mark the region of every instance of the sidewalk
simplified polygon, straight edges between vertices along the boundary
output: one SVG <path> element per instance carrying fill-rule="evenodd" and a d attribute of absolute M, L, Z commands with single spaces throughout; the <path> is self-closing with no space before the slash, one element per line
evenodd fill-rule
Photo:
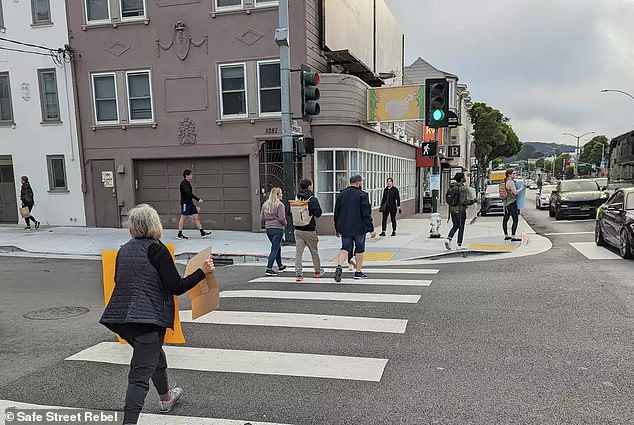
<path fill-rule="evenodd" d="M 501 217 L 474 217 L 476 211 L 473 207 L 467 222 L 463 246 L 467 249 L 456 256 L 454 236 L 454 250 L 448 252 L 444 245 L 444 239 L 451 227 L 446 218 L 446 212 L 442 212 L 441 239 L 429 238 L 430 224 L 429 220 L 430 214 L 419 214 L 398 221 L 397 235 L 367 239 L 365 260 L 374 265 L 385 265 L 403 262 L 410 264 L 425 262 L 445 262 L 444 258 L 463 261 L 468 254 L 490 253 L 469 261 L 492 259 L 499 255 L 512 256 L 533 255 L 550 249 L 551 245 L 549 240 L 536 234 L 520 216 L 519 233 L 523 233 L 523 241 L 512 243 L 503 240 L 501 228 Z M 98 260 L 102 250 L 116 249 L 129 240 L 128 229 L 71 227 L 43 227 L 38 230 L 28 231 L 16 226 L 0 226 L 0 255 Z M 182 259 L 211 245 L 215 256 L 231 258 L 235 263 L 265 261 L 270 249 L 270 243 L 264 233 L 215 230 L 208 239 L 201 239 L 195 229 L 183 232 L 191 238 L 187 240 L 176 240 L 176 231 L 168 228 L 164 234 L 163 243 L 174 243 L 176 256 Z M 321 235 L 319 246 L 322 262 L 327 263 L 335 259 L 340 249 L 340 239 L 335 236 Z M 284 246 L 281 251 L 287 265 L 294 259 L 295 246 Z M 310 256 L 307 249 L 304 255 L 304 262 L 310 262 Z M 392 228 L 388 224 L 388 236 Z M 323 220 L 332 219 L 324 216 Z"/>

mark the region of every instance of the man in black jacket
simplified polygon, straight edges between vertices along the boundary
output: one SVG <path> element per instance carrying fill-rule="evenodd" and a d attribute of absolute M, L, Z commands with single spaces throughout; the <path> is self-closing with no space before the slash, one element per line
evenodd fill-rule
<path fill-rule="evenodd" d="M 319 239 L 316 232 L 316 223 L 315 219 L 321 217 L 322 211 L 319 201 L 314 195 L 313 191 L 313 184 L 311 180 L 306 178 L 299 181 L 299 191 L 296 197 L 300 200 L 308 200 L 308 211 L 311 218 L 310 222 L 304 226 L 295 226 L 296 253 L 295 262 L 296 281 L 299 282 L 303 280 L 302 267 L 302 259 L 304 251 L 307 245 L 312 258 L 314 270 L 314 277 L 319 278 L 323 276 L 324 271 L 321 267 L 320 257 L 318 250 L 318 243 Z"/>
<path fill-rule="evenodd" d="M 182 232 L 185 223 L 189 218 L 193 218 L 196 226 L 199 230 L 202 238 L 204 238 L 211 234 L 211 232 L 206 232 L 203 228 L 199 218 L 198 211 L 193 202 L 194 199 L 201 203 L 204 201 L 192 193 L 194 192 L 191 183 L 193 177 L 192 170 L 186 169 L 183 173 L 183 179 L 180 184 L 180 193 L 181 199 L 180 203 L 181 209 L 179 223 L 179 228 L 177 236 L 178 239 L 189 239 Z"/>
<path fill-rule="evenodd" d="M 363 256 L 365 248 L 366 233 L 370 232 L 371 238 L 375 238 L 376 234 L 374 231 L 372 216 L 372 210 L 369 200 L 368 194 L 361 189 L 362 185 L 362 177 L 358 173 L 350 177 L 350 185 L 339 194 L 336 201 L 334 211 L 334 217 L 335 229 L 338 237 L 342 238 L 342 248 L 338 256 L 338 264 L 336 269 L 334 278 L 336 282 L 340 282 L 342 274 L 342 265 L 347 262 L 349 252 L 355 252 L 356 266 L 356 271 L 354 275 L 354 279 L 364 279 L 368 277 L 362 272 Z"/>

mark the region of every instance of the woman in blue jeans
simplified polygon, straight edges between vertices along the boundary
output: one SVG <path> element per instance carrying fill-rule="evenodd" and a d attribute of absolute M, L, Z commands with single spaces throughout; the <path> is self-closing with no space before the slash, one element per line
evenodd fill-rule
<path fill-rule="evenodd" d="M 268 259 L 265 275 L 270 276 L 276 276 L 277 272 L 273 268 L 274 262 L 277 262 L 279 272 L 283 271 L 286 267 L 281 260 L 281 244 L 284 233 L 284 229 L 287 223 L 284 203 L 282 201 L 283 197 L 283 193 L 281 188 L 276 187 L 271 190 L 268 200 L 262 205 L 260 218 L 263 226 L 266 230 L 267 235 L 271 243 L 271 250 Z"/>

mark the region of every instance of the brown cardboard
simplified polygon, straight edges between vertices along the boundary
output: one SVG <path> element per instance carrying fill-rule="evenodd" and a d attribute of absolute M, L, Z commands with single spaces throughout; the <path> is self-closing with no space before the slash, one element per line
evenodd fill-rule
<path fill-rule="evenodd" d="M 219 308 L 219 289 L 218 284 L 213 272 L 209 274 L 193 288 L 188 293 L 191 301 L 192 311 L 192 319 L 195 319 Z M 205 261 L 211 257 L 211 246 L 197 254 L 188 261 L 185 271 L 185 277 L 196 271 Z"/>

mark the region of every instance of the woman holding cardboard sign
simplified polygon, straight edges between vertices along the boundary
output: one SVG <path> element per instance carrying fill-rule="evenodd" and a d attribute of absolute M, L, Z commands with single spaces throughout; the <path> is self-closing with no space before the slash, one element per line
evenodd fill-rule
<path fill-rule="evenodd" d="M 183 294 L 195 286 L 214 270 L 213 259 L 207 259 L 200 268 L 184 278 L 179 275 L 169 251 L 160 241 L 163 231 L 159 215 L 150 205 L 141 204 L 129 211 L 128 224 L 132 239 L 122 246 L 117 254 L 115 276 L 115 287 L 109 302 L 99 322 L 119 335 L 133 347 L 133 354 L 130 365 L 124 411 L 124 424 L 136 424 L 149 388 L 150 378 L 160 396 L 160 413 L 168 413 L 183 394 L 182 388 L 168 389 L 166 356 L 162 348 L 166 328 L 174 328 L 174 296 Z"/>

